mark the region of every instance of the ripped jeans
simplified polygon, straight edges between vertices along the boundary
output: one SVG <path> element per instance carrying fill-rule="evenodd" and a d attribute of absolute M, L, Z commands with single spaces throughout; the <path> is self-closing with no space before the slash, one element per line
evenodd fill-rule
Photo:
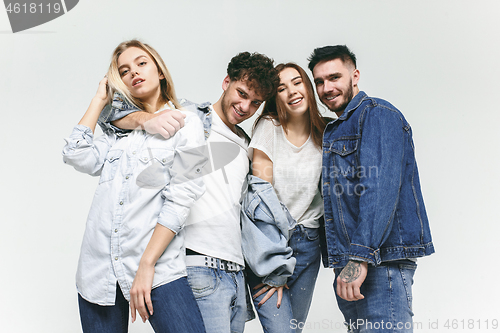
<path fill-rule="evenodd" d="M 259 308 L 258 303 L 267 294 L 265 293 L 254 300 L 254 305 L 257 311 L 264 333 L 282 333 L 289 332 L 298 333 L 302 332 L 311 303 L 315 285 L 320 265 L 320 258 L 321 254 L 318 228 L 308 228 L 297 224 L 289 241 L 289 244 L 293 250 L 293 255 L 296 259 L 296 263 L 294 271 L 292 275 L 287 282 L 289 289 L 283 289 L 283 296 L 281 305 L 279 309 L 277 307 L 277 292 Z M 247 270 L 248 274 L 248 281 L 253 296 L 259 291 L 252 289 L 261 282 L 261 279 L 253 274 L 251 271 Z"/>

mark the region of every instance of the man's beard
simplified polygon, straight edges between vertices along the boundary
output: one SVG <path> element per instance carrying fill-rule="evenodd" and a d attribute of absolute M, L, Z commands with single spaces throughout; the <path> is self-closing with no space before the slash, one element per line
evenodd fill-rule
<path fill-rule="evenodd" d="M 329 106 L 324 103 L 329 109 L 330 111 L 335 112 L 343 112 L 352 99 L 353 98 L 353 94 L 352 79 L 350 79 L 349 86 L 348 90 L 344 93 L 341 95 L 344 97 L 344 101 L 338 106 L 334 108 L 330 108 Z"/>

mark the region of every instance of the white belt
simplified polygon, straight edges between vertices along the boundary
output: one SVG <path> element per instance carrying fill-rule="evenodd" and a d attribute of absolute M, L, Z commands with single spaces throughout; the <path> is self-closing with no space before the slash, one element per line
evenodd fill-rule
<path fill-rule="evenodd" d="M 219 268 L 225 271 L 237 272 L 243 269 L 243 267 L 237 263 L 208 256 L 202 255 L 186 255 L 186 266 L 197 266 L 215 268 Z"/>

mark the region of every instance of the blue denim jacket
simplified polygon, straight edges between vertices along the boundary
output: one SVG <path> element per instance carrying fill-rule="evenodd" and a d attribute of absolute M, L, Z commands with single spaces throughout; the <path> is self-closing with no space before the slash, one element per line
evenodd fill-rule
<path fill-rule="evenodd" d="M 291 248 L 288 244 L 289 236 L 289 231 L 295 227 L 296 223 L 286 207 L 279 200 L 271 184 L 253 175 L 248 175 L 247 179 L 248 185 L 248 190 L 243 199 L 241 213 L 242 235 L 242 249 L 247 264 L 256 276 L 263 277 L 262 282 L 269 285 L 278 287 L 286 284 L 287 280 L 293 273 L 296 261 Z"/>
<path fill-rule="evenodd" d="M 323 139 L 323 192 L 325 208 L 325 227 L 329 267 L 343 267 L 350 259 L 365 261 L 378 266 L 382 262 L 427 256 L 434 252 L 428 220 L 421 191 L 415 155 L 411 128 L 399 110 L 385 100 L 369 97 L 363 92 L 359 92 L 350 102 L 341 116 L 326 126 Z"/>

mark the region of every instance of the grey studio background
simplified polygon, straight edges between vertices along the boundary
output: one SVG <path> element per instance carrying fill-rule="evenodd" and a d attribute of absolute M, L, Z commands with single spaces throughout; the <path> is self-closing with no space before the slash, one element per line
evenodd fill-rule
<path fill-rule="evenodd" d="M 494 319 L 500 321 L 498 280 L 500 271 L 498 263 L 500 223 L 498 186 L 500 179 L 499 114 L 496 100 L 500 86 L 500 43 L 500 1 L 370 0 L 260 1 L 177 1 L 83 0 L 68 13 L 52 21 L 24 32 L 12 34 L 5 10 L 0 9 L 0 93 L 2 106 L 0 140 L 1 153 L 0 248 L 0 332 L 80 332 L 80 326 L 74 277 L 86 218 L 97 182 L 95 178 L 79 173 L 62 163 L 61 152 L 64 141 L 87 108 L 108 66 L 112 51 L 123 40 L 137 38 L 151 44 L 162 55 L 174 79 L 178 96 L 201 102 L 218 100 L 228 60 L 240 51 L 257 51 L 273 57 L 276 62 L 293 61 L 306 68 L 308 55 L 316 47 L 331 44 L 346 44 L 356 53 L 361 74 L 360 88 L 370 95 L 387 99 L 403 112 L 413 128 L 422 185 L 437 253 L 421 260 L 415 276 L 413 309 L 418 332 L 493 332 Z M 332 288 L 333 271 L 321 268 L 305 332 L 344 332 Z M 149 325 L 138 322 L 130 326 L 130 332 L 153 332 Z M 246 332 L 262 332 L 258 321 L 247 323 Z M 249 131 L 254 121 L 248 120 L 243 127 Z"/>

